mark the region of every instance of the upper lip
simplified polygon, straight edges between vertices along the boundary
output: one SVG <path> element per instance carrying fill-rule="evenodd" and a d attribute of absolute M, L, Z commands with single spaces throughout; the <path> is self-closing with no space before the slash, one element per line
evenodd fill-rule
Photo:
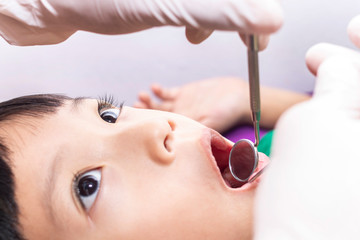
<path fill-rule="evenodd" d="M 230 152 L 233 144 L 224 138 L 217 132 L 211 129 L 207 129 L 204 134 L 202 140 L 202 145 L 206 153 L 211 165 L 219 179 L 225 186 L 227 186 L 221 174 L 228 166 L 228 161 Z"/>

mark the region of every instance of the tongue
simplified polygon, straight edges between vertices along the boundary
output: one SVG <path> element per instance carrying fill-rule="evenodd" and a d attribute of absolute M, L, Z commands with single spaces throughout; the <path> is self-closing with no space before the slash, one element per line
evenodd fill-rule
<path fill-rule="evenodd" d="M 239 188 L 245 184 L 247 182 L 240 182 L 233 177 L 230 171 L 229 167 L 228 167 L 223 171 L 222 176 L 227 185 L 231 187 L 232 188 Z"/>

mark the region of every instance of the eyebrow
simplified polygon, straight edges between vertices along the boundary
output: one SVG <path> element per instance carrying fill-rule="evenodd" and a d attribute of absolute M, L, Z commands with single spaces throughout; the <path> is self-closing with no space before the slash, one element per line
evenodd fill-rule
<path fill-rule="evenodd" d="M 52 203 L 55 198 L 55 194 L 57 191 L 55 190 L 55 186 L 56 188 L 59 177 L 59 171 L 57 171 L 61 162 L 61 157 L 60 150 L 53 159 L 53 160 L 48 169 L 48 175 L 46 179 L 45 186 L 45 201 L 46 209 L 52 221 L 59 224 L 59 223 L 63 221 L 55 214 L 54 207 Z"/>
<path fill-rule="evenodd" d="M 77 109 L 79 106 L 80 105 L 84 104 L 84 101 L 89 99 L 91 98 L 85 97 L 76 97 L 78 98 L 74 98 L 72 102 L 72 107 L 73 109 Z"/>
<path fill-rule="evenodd" d="M 57 196 L 60 192 L 56 187 L 58 184 L 60 172 L 58 170 L 62 161 L 62 149 L 59 149 L 54 157 L 51 162 L 48 168 L 48 174 L 45 181 L 45 193 L 44 191 L 45 199 L 46 210 L 50 218 L 54 223 L 65 227 L 65 221 L 56 214 L 55 215 L 55 210 L 53 205 L 53 201 Z M 71 109 L 77 111 L 79 106 L 85 103 L 85 100 L 90 99 L 85 97 L 79 97 L 71 100 Z M 68 191 L 62 191 L 61 193 L 68 193 Z"/>

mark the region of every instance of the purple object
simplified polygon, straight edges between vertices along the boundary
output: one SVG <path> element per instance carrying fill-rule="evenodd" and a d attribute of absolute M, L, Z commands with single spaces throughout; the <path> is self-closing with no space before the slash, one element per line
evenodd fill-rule
<path fill-rule="evenodd" d="M 243 126 L 239 126 L 235 127 L 228 131 L 223 134 L 223 136 L 234 142 L 235 142 L 241 139 L 248 139 L 254 142 L 255 140 L 255 134 L 253 126 L 247 125 L 241 125 Z M 262 136 L 266 134 L 269 130 L 260 128 L 260 131 L 259 134 L 261 140 Z"/>

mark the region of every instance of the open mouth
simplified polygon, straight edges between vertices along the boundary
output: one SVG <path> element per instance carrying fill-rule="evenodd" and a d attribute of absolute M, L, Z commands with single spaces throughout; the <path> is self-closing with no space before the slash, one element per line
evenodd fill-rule
<path fill-rule="evenodd" d="M 220 136 L 221 135 L 216 132 L 212 132 L 211 137 L 211 151 L 218 168 L 223 179 L 226 185 L 231 188 L 241 188 L 244 184 L 245 186 L 246 182 L 240 182 L 235 179 L 232 175 L 229 168 L 229 157 L 232 146 L 228 143 L 226 142 L 224 138 Z"/>

